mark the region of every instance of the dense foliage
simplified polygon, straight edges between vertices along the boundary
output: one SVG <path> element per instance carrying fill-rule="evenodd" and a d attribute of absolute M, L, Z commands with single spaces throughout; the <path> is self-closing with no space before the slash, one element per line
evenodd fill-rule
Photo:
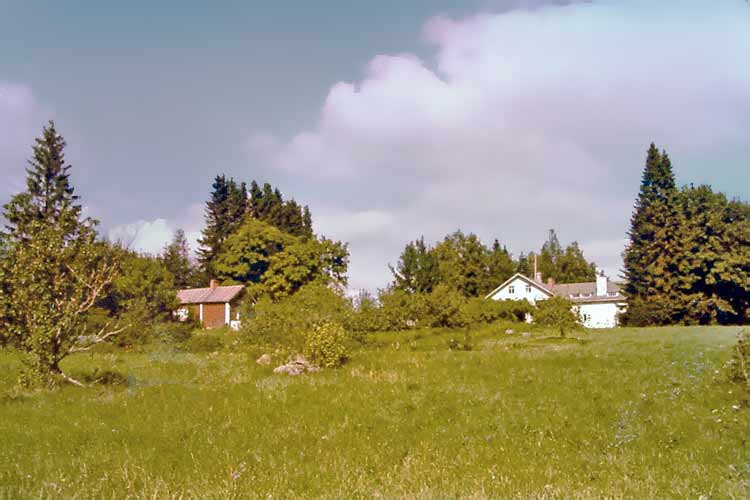
<path fill-rule="evenodd" d="M 291 295 L 307 283 L 320 282 L 324 284 L 345 285 L 348 260 L 348 251 L 346 245 L 323 238 L 300 238 L 284 232 L 273 226 L 255 219 L 248 219 L 239 230 L 227 239 L 220 254 L 215 258 L 214 269 L 217 277 L 226 282 L 253 285 L 252 295 L 256 296 L 266 293 L 275 299 Z"/>
<path fill-rule="evenodd" d="M 213 261 L 220 252 L 224 241 L 231 233 L 241 225 L 247 210 L 247 190 L 244 182 L 238 185 L 233 178 L 228 179 L 223 175 L 217 175 L 213 183 L 211 196 L 206 204 L 205 215 L 206 225 L 199 241 L 198 258 L 204 270 L 210 274 L 213 270 Z"/>
<path fill-rule="evenodd" d="M 563 297 L 553 297 L 546 300 L 540 301 L 536 304 L 536 309 L 533 314 L 534 323 L 558 330 L 561 336 L 565 337 L 568 332 L 580 327 L 580 320 L 577 314 L 572 309 L 572 305 L 571 301 Z"/>
<path fill-rule="evenodd" d="M 628 298 L 628 311 L 624 318 L 628 323 L 636 325 L 686 323 L 743 323 L 747 321 L 750 304 L 750 206 L 739 201 L 727 199 L 723 194 L 714 192 L 707 186 L 676 188 L 670 160 L 665 152 L 660 153 L 652 143 L 648 153 L 640 190 L 631 222 L 630 242 L 624 254 L 625 292 Z"/>
<path fill-rule="evenodd" d="M 534 261 L 536 260 L 537 269 L 543 281 L 551 279 L 559 283 L 568 283 L 587 282 L 595 280 L 596 274 L 595 263 L 587 261 L 577 242 L 573 242 L 563 249 L 554 229 L 550 229 L 546 240 L 538 254 L 531 253 L 519 259 L 517 270 L 526 276 L 533 277 Z"/>
<path fill-rule="evenodd" d="M 261 188 L 256 181 L 251 181 L 249 192 L 244 182 L 238 183 L 232 178 L 227 179 L 226 175 L 218 175 L 214 181 L 210 198 L 207 202 L 205 212 L 206 225 L 199 241 L 200 247 L 198 251 L 199 261 L 204 271 L 212 276 L 216 276 L 215 261 L 224 249 L 223 246 L 226 240 L 250 220 L 262 222 L 286 234 L 302 239 L 313 238 L 312 218 L 309 208 L 300 206 L 295 200 L 285 200 L 280 190 L 266 183 Z"/>
<path fill-rule="evenodd" d="M 550 278 L 563 283 L 595 280 L 595 265 L 587 261 L 576 241 L 563 250 L 554 230 L 550 230 L 549 237 L 539 253 L 521 254 L 518 261 L 514 261 L 510 252 L 495 239 L 491 247 L 487 247 L 476 235 L 456 231 L 431 247 L 426 245 L 423 238 L 408 243 L 395 266 L 390 266 L 394 279 L 391 287 L 408 293 L 430 293 L 439 285 L 444 285 L 467 297 L 483 297 L 518 271 L 532 278 L 535 259 L 543 279 Z"/>
<path fill-rule="evenodd" d="M 334 368 L 342 365 L 345 361 L 347 356 L 346 345 L 346 334 L 343 327 L 339 323 L 327 321 L 316 325 L 306 334 L 304 350 L 303 351 L 308 360 L 318 367 L 325 368 Z"/>
<path fill-rule="evenodd" d="M 166 269 L 174 278 L 175 287 L 179 289 L 185 288 L 205 286 L 208 281 L 198 269 L 193 264 L 191 260 L 191 251 L 185 233 L 181 228 L 174 232 L 172 241 L 165 246 L 160 258 L 162 263 Z"/>
<path fill-rule="evenodd" d="M 352 312 L 350 303 L 341 292 L 319 283 L 312 283 L 302 288 L 294 295 L 275 301 L 268 296 L 263 296 L 254 304 L 249 304 L 243 315 L 244 319 L 240 333 L 245 341 L 260 345 L 280 347 L 291 351 L 300 352 L 304 349 L 306 334 L 322 323 L 330 322 L 345 323 Z"/>

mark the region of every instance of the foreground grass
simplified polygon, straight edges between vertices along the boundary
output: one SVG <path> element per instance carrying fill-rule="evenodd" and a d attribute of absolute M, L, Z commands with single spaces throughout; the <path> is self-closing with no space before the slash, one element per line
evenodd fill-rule
<path fill-rule="evenodd" d="M 750 410 L 737 387 L 726 383 L 721 367 L 730 354 L 737 330 L 728 328 L 665 328 L 661 329 L 626 329 L 586 334 L 581 341 L 486 333 L 472 339 L 473 351 L 448 351 L 448 340 L 460 332 L 426 332 L 372 337 L 370 346 L 357 349 L 345 368 L 294 378 L 272 374 L 270 367 L 256 366 L 253 353 L 230 348 L 217 354 L 194 354 L 163 351 L 82 355 L 67 361 L 68 371 L 112 370 L 129 377 L 126 387 L 69 388 L 52 392 L 18 393 L 11 389 L 21 367 L 16 354 L 0 352 L 0 436 L 0 498 L 199 498 L 294 497 L 359 498 L 381 497 L 626 498 L 747 498 L 750 494 Z"/>

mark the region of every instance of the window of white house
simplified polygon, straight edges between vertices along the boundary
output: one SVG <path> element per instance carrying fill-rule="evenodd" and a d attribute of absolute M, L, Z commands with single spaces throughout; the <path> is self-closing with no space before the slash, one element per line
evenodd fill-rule
<path fill-rule="evenodd" d="M 532 289 L 531 285 L 528 285 L 527 283 L 526 288 L 526 293 L 531 293 Z"/>
<path fill-rule="evenodd" d="M 512 285 L 510 286 L 509 286 L 508 290 L 509 294 L 514 294 L 515 292 L 514 286 Z"/>

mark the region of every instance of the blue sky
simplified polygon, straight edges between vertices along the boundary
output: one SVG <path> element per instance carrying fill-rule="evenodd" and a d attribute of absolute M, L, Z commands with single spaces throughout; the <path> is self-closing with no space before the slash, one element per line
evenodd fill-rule
<path fill-rule="evenodd" d="M 556 227 L 563 241 L 578 240 L 589 256 L 615 274 L 645 151 L 652 139 L 671 153 L 679 182 L 708 182 L 734 196 L 750 198 L 750 141 L 750 68 L 742 62 L 750 51 L 750 6 L 742 0 L 655 2 L 433 1 L 402 2 L 134 2 L 111 8 L 99 2 L 0 2 L 0 148 L 1 200 L 19 188 L 30 144 L 47 118 L 54 118 L 67 139 L 75 183 L 90 213 L 102 221 L 104 231 L 149 252 L 159 248 L 174 228 L 183 227 L 195 236 L 201 225 L 201 210 L 214 175 L 223 172 L 241 179 L 268 180 L 312 208 L 318 231 L 352 243 L 351 285 L 373 288 L 388 282 L 387 267 L 407 241 L 422 235 L 434 240 L 459 227 L 488 239 L 498 236 L 517 253 L 538 247 L 548 227 Z"/>

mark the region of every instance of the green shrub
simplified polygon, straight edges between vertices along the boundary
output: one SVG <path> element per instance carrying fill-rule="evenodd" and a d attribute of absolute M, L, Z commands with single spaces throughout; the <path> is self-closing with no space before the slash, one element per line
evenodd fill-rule
<path fill-rule="evenodd" d="M 660 302 L 655 302 L 639 300 L 629 300 L 628 307 L 626 311 L 620 315 L 620 320 L 625 324 L 629 326 L 640 327 L 660 325 L 668 325 L 674 322 L 672 318 L 673 312 L 671 305 Z"/>
<path fill-rule="evenodd" d="M 239 334 L 244 341 L 265 346 L 281 347 L 293 351 L 299 352 L 305 347 L 305 335 L 317 325 L 331 321 L 346 325 L 352 314 L 351 304 L 341 293 L 321 284 L 311 284 L 303 287 L 295 294 L 275 302 L 267 297 L 261 298 L 253 305 L 246 308 L 245 319 Z"/>
<path fill-rule="evenodd" d="M 468 325 L 473 325 L 490 324 L 502 320 L 514 322 L 522 322 L 526 320 L 526 315 L 531 313 L 533 306 L 526 300 L 515 301 L 511 300 L 499 301 L 481 298 L 471 298 L 465 302 L 461 310 L 463 322 Z"/>
<path fill-rule="evenodd" d="M 223 347 L 223 343 L 221 337 L 217 334 L 210 332 L 201 333 L 191 336 L 188 341 L 184 345 L 188 351 L 194 353 L 202 353 L 215 352 L 221 350 Z"/>
<path fill-rule="evenodd" d="M 733 354 L 727 365 L 727 369 L 728 375 L 731 381 L 738 383 L 750 388 L 750 334 L 742 330 L 738 335 L 737 343 L 733 350 Z"/>
<path fill-rule="evenodd" d="M 354 334 L 358 334 L 381 331 L 387 330 L 390 323 L 384 314 L 383 309 L 375 298 L 366 291 L 361 291 L 354 301 L 351 314 L 346 325 L 347 329 Z M 362 340 L 361 335 L 357 335 L 358 340 Z"/>
<path fill-rule="evenodd" d="M 117 322 L 118 325 L 127 327 L 115 337 L 114 343 L 121 347 L 147 344 L 153 339 L 153 332 L 155 321 L 151 313 L 151 310 L 144 299 L 135 299 L 128 303 L 127 309 L 123 313 Z"/>
<path fill-rule="evenodd" d="M 176 344 L 183 343 L 189 340 L 194 331 L 200 328 L 199 322 L 195 321 L 186 321 L 184 322 L 172 321 L 158 323 L 153 326 L 152 333 L 153 340 L 164 344 Z"/>
<path fill-rule="evenodd" d="M 345 346 L 346 334 L 343 327 L 337 323 L 328 321 L 315 326 L 306 336 L 304 350 L 304 354 L 314 365 L 324 368 L 334 368 L 342 365 L 346 359 L 346 350 Z"/>
<path fill-rule="evenodd" d="M 378 299 L 380 306 L 380 312 L 381 316 L 380 325 L 380 331 L 398 331 L 407 330 L 416 326 L 420 323 L 420 319 L 424 318 L 425 314 L 425 302 L 423 296 L 393 289 L 381 290 Z"/>
<path fill-rule="evenodd" d="M 425 314 L 422 323 L 425 326 L 438 327 L 457 327 L 464 326 L 465 322 L 464 318 L 461 312 L 466 303 L 465 297 L 459 292 L 444 284 L 438 284 L 431 293 L 424 296 L 425 304 Z"/>
<path fill-rule="evenodd" d="M 572 305 L 571 301 L 563 297 L 553 297 L 537 303 L 535 312 L 533 314 L 534 322 L 539 325 L 553 328 L 559 330 L 561 336 L 565 336 L 568 331 L 576 329 L 580 326 L 578 315 L 572 309 Z"/>

